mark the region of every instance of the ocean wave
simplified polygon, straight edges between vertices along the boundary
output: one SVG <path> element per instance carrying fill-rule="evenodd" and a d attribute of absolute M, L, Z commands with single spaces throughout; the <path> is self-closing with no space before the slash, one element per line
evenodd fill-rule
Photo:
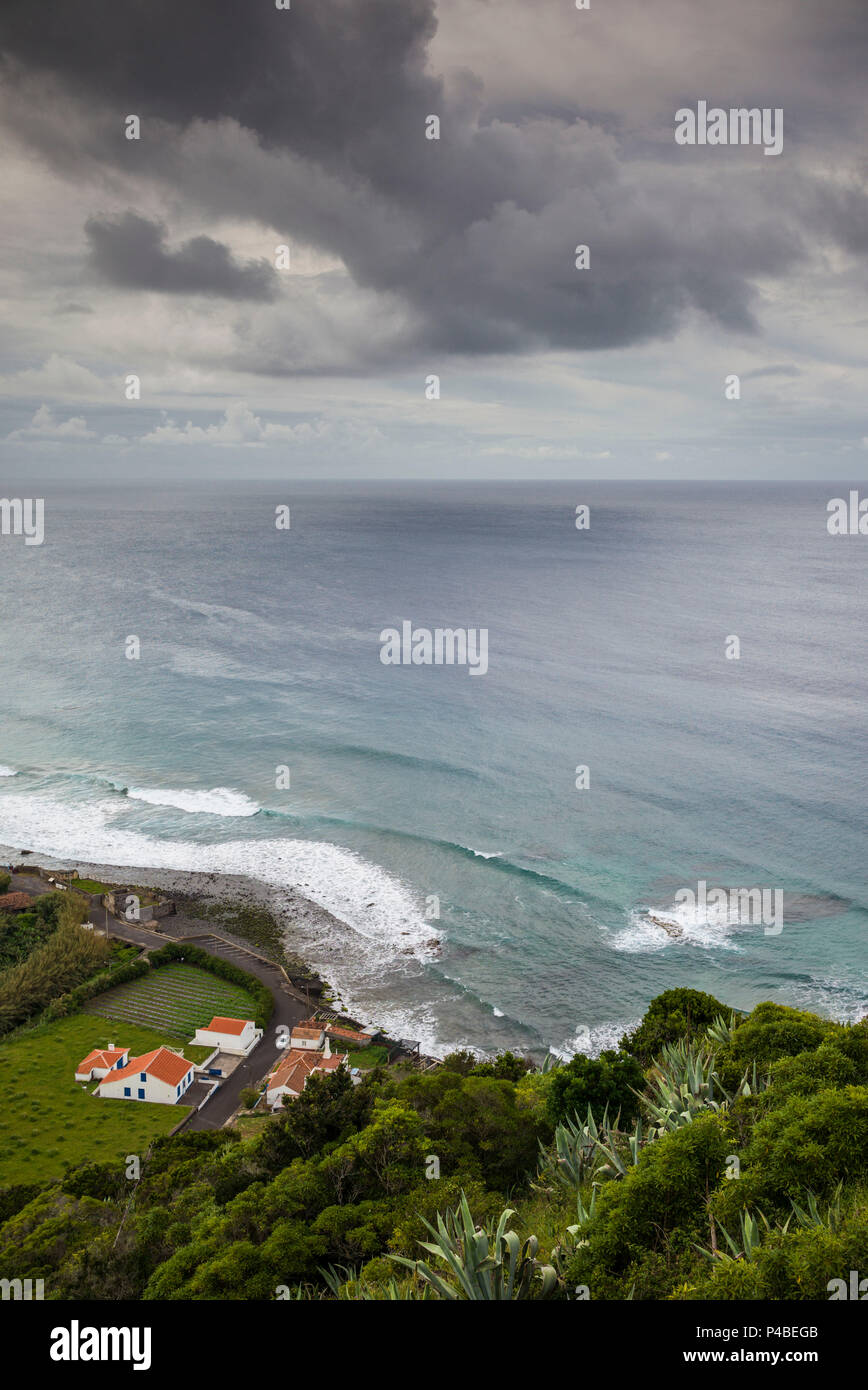
<path fill-rule="evenodd" d="M 857 1023 L 868 1015 L 868 990 L 864 983 L 854 983 L 828 976 L 805 980 L 799 984 L 787 986 L 784 992 L 794 1007 L 814 1012 L 842 1023 Z"/>
<path fill-rule="evenodd" d="M 574 1035 L 564 1041 L 558 1046 L 551 1046 L 550 1051 L 556 1056 L 566 1061 L 579 1053 L 591 1057 L 597 1057 L 602 1052 L 608 1050 L 617 1050 L 621 1037 L 635 1029 L 641 1021 L 640 1016 L 632 1019 L 606 1022 L 590 1026 L 579 1025 Z"/>
<path fill-rule="evenodd" d="M 390 836 L 396 839 L 436 848 L 473 861 L 482 861 L 493 869 L 509 874 L 532 879 L 550 888 L 557 896 L 575 898 L 579 890 L 566 880 L 523 865 L 508 857 L 504 851 L 482 851 L 458 842 L 405 830 L 390 826 L 323 814 L 305 817 L 307 825 L 320 825 Z M 297 823 L 300 817 L 295 813 L 263 807 L 262 815 L 267 818 L 282 819 Z M 595 903 L 612 908 L 618 905 L 595 898 Z"/>
<path fill-rule="evenodd" d="M 244 794 L 225 787 L 218 787 L 207 790 L 131 787 L 126 787 L 126 794 L 129 798 L 157 806 L 169 806 L 189 813 L 215 815 L 225 817 L 248 817 L 260 813 L 260 806 Z"/>
<path fill-rule="evenodd" d="M 47 797 L 5 794 L 0 800 L 0 840 L 57 858 L 124 867 L 148 867 L 185 872 L 207 872 L 245 875 L 275 890 L 293 889 L 321 906 L 337 920 L 337 925 L 321 925 L 315 944 L 325 948 L 340 927 L 346 927 L 355 952 L 369 952 L 371 966 L 379 969 L 386 960 L 397 962 L 410 953 L 427 960 L 436 931 L 422 915 L 409 889 L 384 869 L 351 850 L 327 843 L 285 838 L 230 841 L 200 844 L 182 840 L 164 840 L 139 832 L 120 829 L 112 823 L 112 802 L 77 805 Z"/>
<path fill-rule="evenodd" d="M 615 933 L 612 940 L 613 949 L 630 954 L 661 951 L 668 947 L 688 945 L 709 950 L 720 949 L 738 952 L 741 948 L 734 936 L 738 932 L 762 932 L 762 926 L 746 924 L 740 919 L 737 907 L 731 904 L 724 906 L 710 903 L 702 913 L 687 904 L 676 903 L 663 907 L 656 906 L 635 908 L 630 912 L 626 926 Z"/>
<path fill-rule="evenodd" d="M 18 775 L 16 770 L 4 765 L 0 764 L 0 777 L 12 777 Z"/>
<path fill-rule="evenodd" d="M 453 776 L 467 777 L 475 781 L 481 781 L 484 775 L 478 768 L 466 766 L 443 759 L 407 753 L 399 750 L 364 744 L 338 744 L 324 743 L 318 740 L 311 740 L 307 746 L 311 748 L 325 750 L 332 759 L 342 755 L 366 759 L 373 759 L 380 763 L 386 763 L 427 772 L 443 772 Z"/>

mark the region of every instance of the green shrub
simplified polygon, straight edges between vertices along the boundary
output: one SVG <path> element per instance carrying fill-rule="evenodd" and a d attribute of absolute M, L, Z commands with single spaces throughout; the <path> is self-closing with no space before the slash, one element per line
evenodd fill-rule
<path fill-rule="evenodd" d="M 815 1049 L 828 1037 L 839 1031 L 839 1026 L 812 1014 L 770 1002 L 758 1004 L 746 1020 L 738 1024 L 733 1033 L 730 1045 L 718 1054 L 718 1067 L 726 1085 L 735 1084 L 746 1068 L 756 1062 L 758 1070 L 765 1070 L 778 1059 Z"/>
<path fill-rule="evenodd" d="M 805 1095 L 831 1087 L 840 1087 L 855 1083 L 860 1079 L 857 1065 L 839 1049 L 836 1039 L 832 1038 L 823 1043 L 814 1051 L 807 1051 L 794 1056 L 784 1057 L 773 1063 L 771 1069 L 771 1079 L 773 1087 L 772 1100 L 776 1106 L 793 1095 Z"/>
<path fill-rule="evenodd" d="M 44 1009 L 50 1001 L 89 977 L 108 957 L 110 949 L 104 939 L 68 921 L 60 925 L 47 942 L 32 953 L 26 961 L 0 974 L 0 1033 L 5 1033 Z"/>
<path fill-rule="evenodd" d="M 850 1270 L 865 1271 L 865 1250 L 868 1246 L 868 1203 L 863 1195 L 857 1198 L 836 1231 L 823 1228 L 803 1229 L 791 1225 L 786 1232 L 775 1230 L 766 1235 L 761 1245 L 748 1260 L 711 1264 L 695 1278 L 688 1281 L 672 1295 L 678 1299 L 742 1300 L 747 1299 L 780 1300 L 829 1300 L 836 1287 L 829 1288 L 833 1280 L 844 1280 L 848 1286 Z"/>
<path fill-rule="evenodd" d="M 806 1096 L 793 1096 L 757 1121 L 743 1156 L 743 1170 L 752 1180 L 759 1202 L 767 1197 L 782 1203 L 808 1188 L 820 1197 L 833 1191 L 839 1181 L 860 1182 L 868 1178 L 868 1088 L 848 1085 L 840 1089 L 825 1089 Z"/>
<path fill-rule="evenodd" d="M 620 1048 L 636 1057 L 645 1067 L 651 1063 L 666 1043 L 674 1042 L 681 1038 L 703 1037 L 708 1026 L 720 1016 L 729 1018 L 732 1010 L 709 994 L 686 988 L 667 990 L 653 999 L 641 1022 L 635 1030 L 621 1039 Z"/>
<path fill-rule="evenodd" d="M 585 1120 L 589 1105 L 596 1120 L 600 1122 L 607 1107 L 612 1123 L 620 1111 L 622 1128 L 629 1128 L 639 1112 L 639 1100 L 636 1092 L 641 1092 L 644 1086 L 644 1074 L 640 1063 L 625 1052 L 603 1051 L 597 1059 L 578 1054 L 570 1062 L 554 1071 L 548 1091 L 547 1117 L 553 1125 L 577 1114 Z"/>
<path fill-rule="evenodd" d="M 473 1067 L 471 1074 L 477 1076 L 482 1076 L 515 1082 L 519 1081 L 525 1074 L 534 1070 L 534 1064 L 530 1059 L 516 1055 L 509 1050 L 496 1056 L 493 1060 L 481 1062 Z"/>
<path fill-rule="evenodd" d="M 696 1262 L 695 1242 L 707 1241 L 709 1226 L 706 1198 L 722 1178 L 729 1146 L 724 1127 L 715 1115 L 702 1115 L 687 1126 L 667 1134 L 644 1149 L 637 1164 L 621 1180 L 608 1182 L 600 1189 L 595 1216 L 583 1233 L 586 1243 L 568 1264 L 567 1285 L 587 1284 L 591 1298 L 626 1298 L 632 1285 L 636 1285 L 635 1298 L 663 1297 Z"/>

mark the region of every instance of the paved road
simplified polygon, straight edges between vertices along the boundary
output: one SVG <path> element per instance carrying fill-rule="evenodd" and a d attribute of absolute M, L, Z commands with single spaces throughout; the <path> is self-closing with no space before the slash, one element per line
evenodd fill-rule
<path fill-rule="evenodd" d="M 255 1085 L 267 1075 L 284 1051 L 277 1044 L 277 1030 L 283 1024 L 288 1030 L 310 1014 L 309 1005 L 291 993 L 280 970 L 216 934 L 207 933 L 190 941 L 191 945 L 229 961 L 257 977 L 270 991 L 274 1000 L 274 1009 L 262 1039 L 250 1055 L 224 1080 L 204 1107 L 188 1119 L 184 1129 L 209 1130 L 221 1128 L 240 1106 L 240 1092 L 246 1087 Z M 107 921 L 112 936 L 150 950 L 158 949 L 173 939 L 166 933 L 157 933 L 107 916 L 104 907 L 91 909 L 89 919 L 94 927 L 103 930 Z M 50 890 L 50 885 L 40 880 L 14 874 L 10 890 L 28 892 L 32 897 Z"/>
<path fill-rule="evenodd" d="M 200 1111 L 195 1112 L 187 1121 L 185 1129 L 212 1130 L 221 1128 L 239 1108 L 242 1089 L 260 1083 L 284 1051 L 277 1044 L 278 1028 L 283 1024 L 290 1032 L 294 1025 L 310 1014 L 307 1004 L 291 995 L 282 975 L 277 968 L 216 935 L 209 934 L 190 941 L 190 945 L 227 960 L 257 977 L 270 991 L 274 1000 L 274 1008 L 263 1037 L 248 1057 L 225 1079 Z M 172 938 L 110 919 L 111 935 L 156 949 Z M 102 909 L 96 909 L 90 919 L 102 926 Z"/>

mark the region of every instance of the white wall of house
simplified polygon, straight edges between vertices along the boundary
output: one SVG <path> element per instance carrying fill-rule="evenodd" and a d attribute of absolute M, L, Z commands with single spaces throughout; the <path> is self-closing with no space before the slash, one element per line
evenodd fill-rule
<path fill-rule="evenodd" d="M 206 1028 L 198 1028 L 192 1040 L 194 1045 L 209 1047 L 228 1053 L 245 1056 L 263 1036 L 262 1029 L 256 1029 L 254 1022 L 247 1020 L 242 1033 L 226 1033 Z"/>
<path fill-rule="evenodd" d="M 299 1093 L 292 1090 L 285 1085 L 281 1086 L 267 1090 L 266 1095 L 266 1099 L 267 1105 L 271 1108 L 275 1108 L 281 1105 L 283 1096 L 288 1096 L 296 1099 Z"/>
<path fill-rule="evenodd" d="M 75 1080 L 85 1082 L 94 1079 L 101 1080 L 110 1074 L 110 1070 L 119 1070 L 129 1062 L 128 1050 L 127 1054 L 116 1063 L 114 1067 L 110 1069 L 102 1066 L 95 1066 L 86 1072 L 75 1072 Z"/>
<path fill-rule="evenodd" d="M 292 1031 L 290 1039 L 290 1047 L 306 1050 L 318 1051 L 323 1047 L 325 1039 L 325 1033 L 321 1032 L 312 1037 L 301 1036 L 298 1032 Z"/>
<path fill-rule="evenodd" d="M 143 1100 L 149 1103 L 175 1104 L 180 1102 L 194 1079 L 194 1071 L 192 1065 L 179 1086 L 173 1085 L 148 1074 L 135 1073 L 125 1078 L 115 1081 L 110 1077 L 99 1085 L 99 1095 L 109 1098 Z"/>

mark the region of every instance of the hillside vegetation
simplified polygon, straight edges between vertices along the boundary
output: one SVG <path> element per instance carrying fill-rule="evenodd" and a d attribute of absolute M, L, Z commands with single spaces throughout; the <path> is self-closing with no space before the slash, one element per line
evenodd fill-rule
<path fill-rule="evenodd" d="M 246 1139 L 231 1131 L 183 1134 L 155 1143 L 119 1234 L 132 1186 L 120 1164 L 86 1164 L 50 1185 L 10 1187 L 0 1192 L 0 1262 L 7 1277 L 44 1277 L 47 1297 L 175 1299 L 604 1299 L 828 1299 L 831 1280 L 848 1278 L 868 1249 L 868 1021 L 848 1027 L 769 1002 L 738 1018 L 719 1001 L 689 989 L 662 994 L 618 1051 L 540 1071 L 510 1053 L 486 1062 L 458 1053 L 433 1072 L 401 1076 L 377 1067 L 355 1088 L 343 1072 L 312 1078 L 302 1096 Z"/>

